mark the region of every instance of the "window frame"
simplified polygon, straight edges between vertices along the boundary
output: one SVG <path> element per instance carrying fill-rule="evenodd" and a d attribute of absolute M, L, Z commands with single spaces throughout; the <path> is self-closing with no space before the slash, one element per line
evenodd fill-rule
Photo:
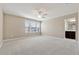
<path fill-rule="evenodd" d="M 41 33 L 41 21 L 31 20 L 26 19 L 25 22 L 25 34 L 26 32 L 31 33 Z M 32 23 L 35 22 L 35 27 L 32 26 Z M 26 26 L 26 22 L 28 25 L 29 26 Z M 39 24 L 38 26 L 36 25 Z M 26 29 L 27 27 L 27 31 Z M 28 22 L 29 22 L 29 23 L 28 24 Z M 34 28 L 36 29 L 33 29 Z"/>

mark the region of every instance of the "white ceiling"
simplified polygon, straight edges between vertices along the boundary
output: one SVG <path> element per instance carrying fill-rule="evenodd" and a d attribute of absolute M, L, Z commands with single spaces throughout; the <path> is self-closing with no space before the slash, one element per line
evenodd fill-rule
<path fill-rule="evenodd" d="M 48 12 L 47 18 L 46 16 L 45 20 L 48 19 L 49 19 L 61 16 L 68 14 L 74 13 L 77 12 L 77 8 L 79 7 L 79 4 L 76 3 L 76 4 L 62 3 L 42 3 L 44 4 L 40 3 L 7 3 L 2 5 L 4 6 L 3 7 L 4 13 L 7 13 L 20 16 L 24 17 L 31 18 L 38 20 L 43 20 L 45 19 L 41 19 L 36 16 L 38 15 L 34 15 L 32 10 L 36 8 L 44 7 L 48 9 L 47 13 Z"/>

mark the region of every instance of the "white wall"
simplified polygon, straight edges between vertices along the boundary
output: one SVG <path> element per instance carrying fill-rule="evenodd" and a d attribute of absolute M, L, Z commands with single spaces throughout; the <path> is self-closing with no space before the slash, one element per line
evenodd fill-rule
<path fill-rule="evenodd" d="M 65 38 L 65 27 L 64 20 L 68 18 L 76 17 L 77 19 L 77 13 L 75 13 L 71 14 L 62 16 L 52 19 L 45 21 L 42 22 L 42 34 L 45 35 L 50 35 L 55 37 L 64 38 Z"/>
<path fill-rule="evenodd" d="M 28 20 L 26 18 L 18 16 L 8 14 L 4 14 L 4 32 L 3 37 L 4 39 L 15 38 L 27 36 L 33 36 L 40 35 L 40 31 L 39 33 L 27 33 L 29 32 L 25 33 L 25 20 Z"/>
<path fill-rule="evenodd" d="M 3 14 L 1 6 L 0 7 L 0 48 L 2 46 L 3 34 Z"/>
<path fill-rule="evenodd" d="M 77 38 L 79 43 L 79 7 L 78 9 L 78 18 L 77 25 L 78 23 L 77 27 L 78 25 L 77 30 Z"/>
<path fill-rule="evenodd" d="M 4 14 L 4 39 L 13 38 L 20 37 L 24 35 L 25 33 L 24 29 L 25 31 L 25 26 L 24 28 L 25 24 L 24 23 L 25 19 L 21 17 L 17 16 L 10 15 L 8 14 Z"/>
<path fill-rule="evenodd" d="M 43 21 L 42 24 L 42 34 L 45 35 L 50 35 L 56 37 L 64 38 L 64 18 L 63 17 L 60 17 L 46 21 Z"/>

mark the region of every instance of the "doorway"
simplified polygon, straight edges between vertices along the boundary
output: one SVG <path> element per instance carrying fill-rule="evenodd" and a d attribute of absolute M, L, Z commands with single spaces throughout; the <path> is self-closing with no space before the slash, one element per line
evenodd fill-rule
<path fill-rule="evenodd" d="M 77 32 L 76 28 L 77 30 L 76 21 L 77 21 L 76 17 L 73 17 L 65 19 L 65 38 L 67 39 L 71 39 L 75 40 L 76 38 L 76 30 Z"/>

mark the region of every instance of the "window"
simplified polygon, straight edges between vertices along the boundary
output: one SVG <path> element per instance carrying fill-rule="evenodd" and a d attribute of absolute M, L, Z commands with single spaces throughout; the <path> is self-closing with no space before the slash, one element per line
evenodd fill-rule
<path fill-rule="evenodd" d="M 25 20 L 25 32 L 27 33 L 28 32 L 32 33 L 33 32 L 40 32 L 40 31 L 41 27 L 40 29 L 41 25 L 40 27 L 41 23 L 40 21 L 29 20 Z"/>
<path fill-rule="evenodd" d="M 65 30 L 68 31 L 68 30 L 71 31 L 75 31 L 76 29 L 76 18 L 74 17 L 72 18 L 65 19 Z"/>

